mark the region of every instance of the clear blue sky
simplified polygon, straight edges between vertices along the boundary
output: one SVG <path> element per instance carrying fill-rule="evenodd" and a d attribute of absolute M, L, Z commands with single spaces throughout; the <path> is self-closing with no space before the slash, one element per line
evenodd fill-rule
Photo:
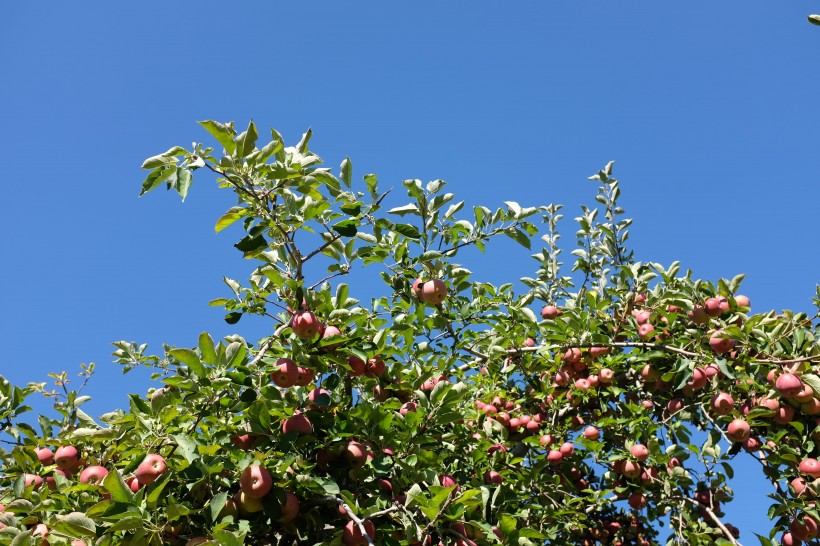
<path fill-rule="evenodd" d="M 805 21 L 820 5 L 811 1 L 589 2 L 311 2 L 160 2 L 4 3 L 0 8 L 0 94 L 2 171 L 0 229 L 2 305 L 0 335 L 3 351 L 0 372 L 16 382 L 43 381 L 49 371 L 76 370 L 80 362 L 98 362 L 91 408 L 97 414 L 125 404 L 125 394 L 148 386 L 110 364 L 111 341 L 122 339 L 190 346 L 203 329 L 219 336 L 238 331 L 252 340 L 269 332 L 269 325 L 244 321 L 232 328 L 206 301 L 226 294 L 222 274 L 244 279 L 249 268 L 232 248 L 232 234 L 214 235 L 213 222 L 232 202 L 202 173 L 185 204 L 158 192 L 138 200 L 141 160 L 172 146 L 208 139 L 195 120 L 255 120 L 261 130 L 276 126 L 291 143 L 309 126 L 317 133 L 311 146 L 334 167 L 349 154 L 356 176 L 376 171 L 385 184 L 399 189 L 402 178 L 443 179 L 469 202 L 495 206 L 508 199 L 527 205 L 564 203 L 571 218 L 582 202 L 591 203 L 593 187 L 585 179 L 612 158 L 623 185 L 623 204 L 635 221 L 631 240 L 640 259 L 668 264 L 676 259 L 708 280 L 747 272 L 745 288 L 755 310 L 788 308 L 807 311 L 820 273 L 816 217 L 820 198 L 817 107 L 820 84 L 820 30 Z M 735 483 L 739 497 L 728 517 L 753 545 L 749 529 L 765 532 L 766 488 L 751 465 Z M 532 274 L 535 264 L 522 249 L 514 259 L 492 250 L 471 268 L 497 283 Z M 565 239 L 571 239 L 575 226 L 565 223 Z"/>

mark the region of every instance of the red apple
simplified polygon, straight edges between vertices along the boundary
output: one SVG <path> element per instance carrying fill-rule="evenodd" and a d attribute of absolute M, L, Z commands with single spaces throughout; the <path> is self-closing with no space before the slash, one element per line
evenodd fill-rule
<path fill-rule="evenodd" d="M 302 435 L 308 435 L 313 433 L 313 426 L 309 419 L 303 414 L 296 414 L 291 417 L 284 420 L 282 426 L 282 431 L 285 435 L 292 431 Z"/>
<path fill-rule="evenodd" d="M 279 358 L 276 362 L 274 371 L 271 373 L 270 378 L 276 385 L 282 388 L 286 388 L 294 386 L 296 383 L 299 373 L 298 367 L 294 361 L 288 358 Z"/>
<path fill-rule="evenodd" d="M 402 405 L 399 411 L 402 416 L 406 416 L 408 412 L 416 412 L 418 405 L 416 402 L 407 402 Z"/>
<path fill-rule="evenodd" d="M 339 328 L 330 325 L 325 327 L 324 331 L 322 333 L 322 339 L 328 338 L 332 336 L 340 336 L 341 332 Z M 331 351 L 336 349 L 341 346 L 341 342 L 335 343 L 326 345 L 321 348 L 325 351 Z"/>
<path fill-rule="evenodd" d="M 242 472 L 240 478 L 240 489 L 247 497 L 258 499 L 264 497 L 271 489 L 273 482 L 270 472 L 264 467 L 258 464 L 247 466 Z"/>
<path fill-rule="evenodd" d="M 646 461 L 649 457 L 649 449 L 645 445 L 641 444 L 635 444 L 631 447 L 630 451 L 632 455 L 637 461 L 642 462 Z"/>
<path fill-rule="evenodd" d="M 727 335 L 724 330 L 715 330 L 710 337 L 709 342 L 711 349 L 717 353 L 721 354 L 729 352 L 735 347 L 735 340 L 724 337 Z"/>
<path fill-rule="evenodd" d="M 34 489 L 38 489 L 43 483 L 43 478 L 38 475 L 32 474 L 24 474 L 24 483 L 25 487 L 34 487 Z"/>
<path fill-rule="evenodd" d="M 721 315 L 723 311 L 721 302 L 720 298 L 706 298 L 704 306 L 707 314 L 711 317 L 717 317 Z"/>
<path fill-rule="evenodd" d="M 731 395 L 725 392 L 719 392 L 712 397 L 711 402 L 712 411 L 719 415 L 728 415 L 734 410 L 734 400 Z"/>
<path fill-rule="evenodd" d="M 423 301 L 422 292 L 422 288 L 425 282 L 422 278 L 418 278 L 414 280 L 412 287 L 412 291 L 413 293 L 419 301 Z"/>
<path fill-rule="evenodd" d="M 291 326 L 296 336 L 302 339 L 311 339 L 315 337 L 319 331 L 321 325 L 315 314 L 309 311 L 306 311 L 294 314 L 292 319 Z"/>
<path fill-rule="evenodd" d="M 732 440 L 736 442 L 743 442 L 749 438 L 751 429 L 749 425 L 745 420 L 739 419 L 734 419 L 727 428 L 727 436 Z"/>
<path fill-rule="evenodd" d="M 356 441 L 350 441 L 344 449 L 344 456 L 354 468 L 358 468 L 364 466 L 367 460 L 367 449 L 365 445 Z"/>
<path fill-rule="evenodd" d="M 314 371 L 309 368 L 301 366 L 297 366 L 297 375 L 295 385 L 304 387 L 310 385 L 314 378 Z"/>
<path fill-rule="evenodd" d="M 368 360 L 365 373 L 369 377 L 380 377 L 384 374 L 385 370 L 385 364 L 382 359 L 381 355 L 377 355 Z"/>
<path fill-rule="evenodd" d="M 284 504 L 280 504 L 281 512 L 280 522 L 286 523 L 294 520 L 298 516 L 300 509 L 300 503 L 298 497 L 294 494 L 286 491 Z"/>
<path fill-rule="evenodd" d="M 484 480 L 485 484 L 499 484 L 503 483 L 504 479 L 496 470 L 490 470 L 484 473 Z"/>
<path fill-rule="evenodd" d="M 631 494 L 628 499 L 628 503 L 630 507 L 636 510 L 641 510 L 646 506 L 647 502 L 647 498 L 642 492 L 636 491 Z"/>
<path fill-rule="evenodd" d="M 422 287 L 422 300 L 427 303 L 433 305 L 437 305 L 442 303 L 447 298 L 448 292 L 446 284 L 442 281 L 437 279 L 431 280 L 424 283 Z"/>
<path fill-rule="evenodd" d="M 547 455 L 547 459 L 549 464 L 553 466 L 561 465 L 564 457 L 560 450 L 550 450 Z"/>
<path fill-rule="evenodd" d="M 251 450 L 258 436 L 248 433 L 243 434 L 231 436 L 230 441 L 236 446 L 245 451 Z"/>
<path fill-rule="evenodd" d="M 698 325 L 702 325 L 708 322 L 709 317 L 704 306 L 696 305 L 687 315 L 690 320 L 694 323 Z"/>
<path fill-rule="evenodd" d="M 550 320 L 556 318 L 561 315 L 562 315 L 562 311 L 553 305 L 547 305 L 542 309 L 541 314 L 542 318 Z"/>
<path fill-rule="evenodd" d="M 78 450 L 73 446 L 63 446 L 59 447 L 54 455 L 54 461 L 58 468 L 71 472 L 73 472 L 77 470 L 80 464 L 80 456 Z"/>
<path fill-rule="evenodd" d="M 155 454 L 148 454 L 143 461 L 137 468 L 134 474 L 136 478 L 141 485 L 148 485 L 152 483 L 162 475 L 167 469 L 167 465 L 165 460 L 161 455 Z"/>
<path fill-rule="evenodd" d="M 815 479 L 820 478 L 820 463 L 817 459 L 811 458 L 806 458 L 801 461 L 798 469 L 801 474 L 807 475 Z"/>
<path fill-rule="evenodd" d="M 54 457 L 53 453 L 50 449 L 43 447 L 38 447 L 34 449 L 41 464 L 45 466 L 49 466 L 54 464 Z"/>
<path fill-rule="evenodd" d="M 584 431 L 583 435 L 587 439 L 591 441 L 597 441 L 600 437 L 600 433 L 599 429 L 593 426 L 588 426 Z"/>
<path fill-rule="evenodd" d="M 792 397 L 798 395 L 803 388 L 803 384 L 800 378 L 794 374 L 790 373 L 785 373 L 776 378 L 775 386 L 782 396 L 787 397 Z"/>
<path fill-rule="evenodd" d="M 343 542 L 345 546 L 367 546 L 368 542 L 362 533 L 357 523 L 351 520 L 345 525 L 342 537 Z M 367 520 L 362 523 L 366 533 L 370 537 L 371 541 L 375 539 L 375 526 L 371 520 Z"/>
<path fill-rule="evenodd" d="M 347 363 L 351 370 L 347 373 L 351 376 L 359 376 L 365 373 L 366 365 L 365 361 L 361 359 L 354 355 L 348 356 Z"/>
<path fill-rule="evenodd" d="M 750 301 L 748 297 L 744 295 L 735 295 L 734 298 L 736 305 L 739 307 L 749 308 L 750 306 Z"/>
<path fill-rule="evenodd" d="M 93 465 L 85 468 L 80 475 L 79 479 L 80 483 L 96 485 L 100 485 L 108 473 L 108 471 L 105 467 L 97 465 Z"/>

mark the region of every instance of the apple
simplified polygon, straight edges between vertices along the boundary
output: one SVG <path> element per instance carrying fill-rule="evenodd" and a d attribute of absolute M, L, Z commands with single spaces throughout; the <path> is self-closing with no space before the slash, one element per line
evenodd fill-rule
<path fill-rule="evenodd" d="M 790 484 L 795 496 L 800 496 L 805 490 L 807 486 L 807 483 L 805 479 L 798 477 L 791 480 Z"/>
<path fill-rule="evenodd" d="M 801 540 L 794 538 L 791 532 L 785 532 L 781 537 L 781 546 L 799 546 L 803 543 Z"/>
<path fill-rule="evenodd" d="M 330 392 L 323 388 L 314 388 L 309 392 L 307 396 L 308 400 L 313 403 L 309 406 L 313 409 L 325 409 L 329 406 L 332 401 L 331 397 Z M 325 403 L 323 405 L 319 405 L 320 401 Z"/>
<path fill-rule="evenodd" d="M 704 307 L 700 305 L 695 305 L 692 310 L 688 312 L 687 316 L 692 322 L 698 325 L 702 325 L 707 323 L 709 319 L 709 315 Z"/>
<path fill-rule="evenodd" d="M 345 525 L 342 537 L 343 543 L 347 546 L 367 546 L 369 541 L 365 538 L 356 522 L 351 520 Z M 366 533 L 372 542 L 375 538 L 375 526 L 371 520 L 367 520 L 362 523 Z"/>
<path fill-rule="evenodd" d="M 81 473 L 79 479 L 80 483 L 96 485 L 100 485 L 108 473 L 108 471 L 105 467 L 97 465 L 93 465 L 85 468 Z"/>
<path fill-rule="evenodd" d="M 231 436 L 230 441 L 236 446 L 244 451 L 248 451 L 251 450 L 255 442 L 258 437 L 258 435 L 247 433 L 243 433 L 245 434 L 240 434 Z"/>
<path fill-rule="evenodd" d="M 738 307 L 750 308 L 750 301 L 748 297 L 744 295 L 735 295 L 734 298 L 735 302 Z"/>
<path fill-rule="evenodd" d="M 52 476 L 48 476 L 44 478 L 44 481 L 50 490 L 57 490 L 57 484 L 56 480 L 54 476 L 57 475 L 63 476 L 65 478 L 70 480 L 72 478 L 72 474 L 59 468 L 55 469 Z"/>
<path fill-rule="evenodd" d="M 801 474 L 807 475 L 815 479 L 820 478 L 820 463 L 817 459 L 811 458 L 806 458 L 801 461 L 799 465 L 798 469 Z"/>
<path fill-rule="evenodd" d="M 584 430 L 583 434 L 586 439 L 592 441 L 597 441 L 600 437 L 600 433 L 599 429 L 593 426 L 589 426 Z"/>
<path fill-rule="evenodd" d="M 649 449 L 645 445 L 641 444 L 635 444 L 631 447 L 630 451 L 632 455 L 637 461 L 642 462 L 646 461 L 649 457 Z"/>
<path fill-rule="evenodd" d="M 634 491 L 628 498 L 628 503 L 630 507 L 636 510 L 640 510 L 644 508 L 647 503 L 647 499 L 645 495 L 638 491 Z"/>
<path fill-rule="evenodd" d="M 713 411 L 719 415 L 728 415 L 734 410 L 734 400 L 731 395 L 725 392 L 719 392 L 713 396 L 710 403 Z"/>
<path fill-rule="evenodd" d="M 34 449 L 41 464 L 45 466 L 49 466 L 54 464 L 54 456 L 53 452 L 49 449 L 44 447 L 38 447 Z"/>
<path fill-rule="evenodd" d="M 745 451 L 750 453 L 759 451 L 762 447 L 762 443 L 760 439 L 756 437 L 751 436 L 745 440 L 742 444 L 742 446 Z"/>
<path fill-rule="evenodd" d="M 599 379 L 602 384 L 609 384 L 613 381 L 614 377 L 614 371 L 609 368 L 602 368 L 598 374 Z"/>
<path fill-rule="evenodd" d="M 437 305 L 442 303 L 447 297 L 448 292 L 446 284 L 442 281 L 437 279 L 426 281 L 422 286 L 422 294 L 421 299 L 428 304 Z"/>
<path fill-rule="evenodd" d="M 311 339 L 315 337 L 319 331 L 321 325 L 315 314 L 309 311 L 306 311 L 294 314 L 291 322 L 291 326 L 296 336 L 302 339 Z"/>
<path fill-rule="evenodd" d="M 298 367 L 292 359 L 286 358 L 281 358 L 276 361 L 274 371 L 271 373 L 270 378 L 276 385 L 282 388 L 286 388 L 294 386 L 297 381 L 299 373 Z"/>
<path fill-rule="evenodd" d="M 242 515 L 260 512 L 263 510 L 263 505 L 260 499 L 258 498 L 248 496 L 245 492 L 240 491 L 235 495 L 234 499 L 238 506 L 239 512 Z"/>
<path fill-rule="evenodd" d="M 711 317 L 717 317 L 721 315 L 723 311 L 721 301 L 721 299 L 713 297 L 705 299 L 704 305 L 707 315 Z"/>
<path fill-rule="evenodd" d="M 581 359 L 582 356 L 581 349 L 576 347 L 574 347 L 566 350 L 563 357 L 565 361 L 571 364 L 578 363 Z"/>
<path fill-rule="evenodd" d="M 34 528 L 31 533 L 32 537 L 41 537 L 41 545 L 45 546 L 49 544 L 47 537 L 49 533 L 49 528 L 45 524 L 39 523 Z"/>
<path fill-rule="evenodd" d="M 562 311 L 554 305 L 548 305 L 542 308 L 541 314 L 542 318 L 550 320 L 562 315 Z"/>
<path fill-rule="evenodd" d="M 126 480 L 125 479 L 125 483 L 129 488 L 132 492 L 136 493 L 142 486 L 134 475 Z"/>
<path fill-rule="evenodd" d="M 314 373 L 312 369 L 305 367 L 301 366 L 297 366 L 297 375 L 295 385 L 304 387 L 310 385 L 314 378 Z"/>
<path fill-rule="evenodd" d="M 451 475 L 445 474 L 439 475 L 439 482 L 441 486 L 447 488 L 451 487 L 455 487 L 454 493 L 459 491 L 460 487 L 456 479 Z"/>
<path fill-rule="evenodd" d="M 749 438 L 751 430 L 749 425 L 744 419 L 734 419 L 727 428 L 727 436 L 732 440 L 736 442 L 743 442 Z"/>
<path fill-rule="evenodd" d="M 359 468 L 364 466 L 367 460 L 367 449 L 365 445 L 356 441 L 351 441 L 345 446 L 344 455 L 348 462 L 355 468 Z"/>
<path fill-rule="evenodd" d="M 570 442 L 565 442 L 558 448 L 564 458 L 569 457 L 573 455 L 575 450 L 574 445 Z"/>
<path fill-rule="evenodd" d="M 485 472 L 483 477 L 485 484 L 499 484 L 503 483 L 504 479 L 497 471 L 493 470 L 488 470 L 490 471 Z"/>
<path fill-rule="evenodd" d="M 313 426 L 309 419 L 303 414 L 296 414 L 284 420 L 282 426 L 282 431 L 285 435 L 292 431 L 302 435 L 308 435 L 313 433 Z"/>
<path fill-rule="evenodd" d="M 774 415 L 774 419 L 776 423 L 784 425 L 788 424 L 794 420 L 795 410 L 792 406 L 783 404 Z"/>
<path fill-rule="evenodd" d="M 380 377 L 384 374 L 385 370 L 385 364 L 380 354 L 368 359 L 365 374 L 369 377 Z"/>
<path fill-rule="evenodd" d="M 399 411 L 402 416 L 406 416 L 408 412 L 416 412 L 418 405 L 416 402 L 407 402 L 402 405 Z"/>
<path fill-rule="evenodd" d="M 638 325 L 642 325 L 646 323 L 650 320 L 651 316 L 650 312 L 646 310 L 633 310 L 632 315 L 635 319 Z"/>
<path fill-rule="evenodd" d="M 729 352 L 735 347 L 735 340 L 724 337 L 728 334 L 723 330 L 716 330 L 711 334 L 709 341 L 710 346 L 714 352 L 721 354 Z"/>
<path fill-rule="evenodd" d="M 639 463 L 629 460 L 623 461 L 623 470 L 622 474 L 628 478 L 632 479 L 637 478 L 641 475 L 643 469 Z"/>
<path fill-rule="evenodd" d="M 365 373 L 366 367 L 366 362 L 354 355 L 350 355 L 347 360 L 347 363 L 350 368 L 347 375 L 354 376 L 359 376 Z"/>
<path fill-rule="evenodd" d="M 659 380 L 661 376 L 660 372 L 656 368 L 650 364 L 646 364 L 641 371 L 641 376 L 645 381 L 649 382 L 653 382 Z"/>
<path fill-rule="evenodd" d="M 693 369 L 691 379 L 687 382 L 686 386 L 693 390 L 699 390 L 706 386 L 708 378 L 705 372 L 702 368 L 697 367 Z"/>
<path fill-rule="evenodd" d="M 379 486 L 380 491 L 385 495 L 392 496 L 393 488 L 392 484 L 389 480 L 385 479 L 379 479 L 377 482 Z"/>
<path fill-rule="evenodd" d="M 322 340 L 333 336 L 340 336 L 342 333 L 338 327 L 330 325 L 325 327 L 324 331 L 322 333 Z M 341 346 L 341 342 L 330 344 L 321 347 L 325 351 L 331 351 L 336 349 Z"/>
<path fill-rule="evenodd" d="M 233 498 L 228 498 L 225 504 L 219 513 L 217 517 L 217 521 L 229 516 L 233 518 L 236 522 L 239 514 L 239 507 L 236 500 Z"/>
<path fill-rule="evenodd" d="M 257 499 L 265 496 L 270 490 L 273 484 L 273 480 L 269 471 L 264 467 L 258 464 L 254 464 L 245 468 L 242 472 L 240 478 L 240 491 L 249 497 Z"/>
<path fill-rule="evenodd" d="M 43 478 L 38 475 L 25 473 L 24 476 L 24 487 L 34 487 L 34 489 L 38 489 L 43 483 Z"/>
<path fill-rule="evenodd" d="M 810 541 L 818 536 L 818 523 L 810 515 L 803 514 L 802 517 L 799 516 L 791 521 L 789 528 L 793 536 L 799 540 Z"/>
<path fill-rule="evenodd" d="M 73 446 L 62 446 L 58 448 L 54 455 L 54 461 L 58 468 L 71 472 L 75 472 L 80 464 L 80 458 L 78 450 Z"/>
<path fill-rule="evenodd" d="M 558 450 L 550 450 L 547 455 L 547 460 L 550 465 L 555 466 L 560 465 L 563 461 L 564 455 Z"/>
<path fill-rule="evenodd" d="M 158 479 L 167 469 L 167 465 L 165 460 L 160 454 L 148 454 L 143 461 L 137 468 L 134 474 L 138 482 L 142 485 L 149 485 Z"/>
<path fill-rule="evenodd" d="M 802 380 L 796 375 L 791 373 L 785 373 L 776 378 L 775 388 L 780 392 L 780 394 L 785 397 L 793 397 L 799 394 L 803 388 Z"/>
<path fill-rule="evenodd" d="M 294 494 L 290 492 L 285 492 L 285 500 L 284 504 L 280 504 L 281 511 L 281 515 L 279 519 L 280 522 L 285 523 L 292 521 L 298 516 L 300 509 L 300 503 L 298 497 Z"/>

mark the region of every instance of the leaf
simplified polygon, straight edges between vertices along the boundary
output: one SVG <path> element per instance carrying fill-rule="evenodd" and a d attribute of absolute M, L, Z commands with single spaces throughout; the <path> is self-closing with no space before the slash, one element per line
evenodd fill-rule
<path fill-rule="evenodd" d="M 813 14 L 808 16 L 808 21 L 813 24 L 816 25 L 820 26 L 820 15 L 816 14 Z"/>
<path fill-rule="evenodd" d="M 205 368 L 196 352 L 191 349 L 185 348 L 177 348 L 169 351 L 169 356 L 178 360 L 188 366 L 193 373 L 199 377 L 206 377 L 207 373 Z"/>
<path fill-rule="evenodd" d="M 112 471 L 107 474 L 102 483 L 103 487 L 107 490 L 111 497 L 115 502 L 129 503 L 133 502 L 134 495 L 130 488 L 125 484 L 119 472 L 115 471 Z"/>
<path fill-rule="evenodd" d="M 521 209 L 520 205 L 516 202 L 512 201 L 506 201 L 504 202 L 507 206 L 513 213 L 516 219 L 521 217 Z"/>
<path fill-rule="evenodd" d="M 84 513 L 76 512 L 72 512 L 61 518 L 54 526 L 54 530 L 61 532 L 70 536 L 77 537 L 92 536 L 96 534 L 96 526 L 93 520 L 87 517 Z"/>
<path fill-rule="evenodd" d="M 350 160 L 347 156 L 342 162 L 340 166 L 340 175 L 341 179 L 346 186 L 349 187 L 351 186 L 352 176 L 352 165 Z"/>
<path fill-rule="evenodd" d="M 141 191 L 139 195 L 141 196 L 153 190 L 163 182 L 173 175 L 176 175 L 176 167 L 166 167 L 164 168 L 159 168 L 151 172 L 143 182 Z"/>
<path fill-rule="evenodd" d="M 239 135 L 236 139 L 236 152 L 238 156 L 242 158 L 247 157 L 250 153 L 254 151 L 256 142 L 258 138 L 258 133 L 252 120 L 249 124 L 248 129 Z"/>
<path fill-rule="evenodd" d="M 236 144 L 233 139 L 235 132 L 232 126 L 227 125 L 211 120 L 197 122 L 202 126 L 223 145 L 224 148 L 228 154 L 233 154 L 236 148 Z"/>
<path fill-rule="evenodd" d="M 356 235 L 358 222 L 352 219 L 341 221 L 332 226 L 333 230 L 343 236 L 348 237 L 352 237 Z"/>
<path fill-rule="evenodd" d="M 170 473 L 167 472 L 162 475 L 154 482 L 148 486 L 148 492 L 146 496 L 146 501 L 149 507 L 154 507 L 160 499 L 165 497 L 162 494 L 165 487 L 170 481 Z M 179 437 L 183 435 L 176 435 L 174 436 L 179 442 Z M 189 463 L 193 461 L 188 458 Z"/>
<path fill-rule="evenodd" d="M 198 343 L 202 359 L 205 363 L 214 364 L 217 362 L 217 357 L 213 340 L 207 332 L 202 332 L 199 337 Z"/>
<path fill-rule="evenodd" d="M 415 226 L 408 224 L 395 224 L 393 227 L 394 231 L 395 231 L 402 235 L 411 239 L 418 240 L 421 236 L 420 232 Z"/>
<path fill-rule="evenodd" d="M 230 324 L 234 324 L 238 323 L 242 316 L 242 312 L 230 312 L 225 315 L 224 319 L 226 323 Z"/>
<path fill-rule="evenodd" d="M 247 353 L 247 348 L 241 343 L 237 342 L 233 342 L 225 349 L 225 363 L 227 367 L 232 368 L 241 365 Z"/>
<path fill-rule="evenodd" d="M 248 235 L 235 244 L 234 247 L 243 252 L 246 257 L 252 257 L 267 248 L 268 244 L 266 240 L 260 235 L 252 237 L 253 236 Z"/>
<path fill-rule="evenodd" d="M 394 208 L 389 210 L 388 213 L 400 215 L 411 214 L 419 215 L 419 210 L 417 205 L 412 203 L 399 207 Z"/>
<path fill-rule="evenodd" d="M 192 175 L 191 171 L 183 167 L 177 167 L 175 188 L 182 200 L 184 202 L 192 182 Z"/>
<path fill-rule="evenodd" d="M 504 231 L 505 234 L 529 250 L 531 247 L 531 243 L 530 239 L 528 235 L 522 231 L 518 229 L 511 228 Z"/>
<path fill-rule="evenodd" d="M 210 513 L 211 521 L 216 522 L 219 514 L 224 507 L 227 501 L 228 495 L 228 491 L 223 491 L 214 496 L 211 500 L 209 504 Z"/>
<path fill-rule="evenodd" d="M 820 379 L 817 375 L 811 374 L 803 374 L 801 377 L 802 381 L 810 386 L 814 392 L 816 397 L 820 397 Z"/>
<path fill-rule="evenodd" d="M 504 536 L 508 536 L 515 531 L 517 523 L 516 519 L 506 514 L 502 514 L 499 516 L 498 525 L 499 529 Z"/>
<path fill-rule="evenodd" d="M 215 226 L 215 232 L 218 233 L 234 223 L 248 214 L 248 208 L 236 206 L 229 209 L 217 222 Z"/>

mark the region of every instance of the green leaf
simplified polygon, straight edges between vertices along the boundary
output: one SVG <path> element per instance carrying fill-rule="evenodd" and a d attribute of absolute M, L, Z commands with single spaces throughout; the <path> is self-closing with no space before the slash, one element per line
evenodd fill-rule
<path fill-rule="evenodd" d="M 211 521 L 216 522 L 219 514 L 224 507 L 227 501 L 228 496 L 228 492 L 224 491 L 214 496 L 210 501 L 209 506 L 210 511 Z"/>
<path fill-rule="evenodd" d="M 128 503 L 133 502 L 134 495 L 130 488 L 123 481 L 122 477 L 118 471 L 112 471 L 107 474 L 102 483 L 103 487 L 107 490 L 111 497 L 111 499 L 117 502 Z"/>
<path fill-rule="evenodd" d="M 202 359 L 205 363 L 214 364 L 217 362 L 217 357 L 213 340 L 207 332 L 202 332 L 199 337 L 198 343 Z"/>
<path fill-rule="evenodd" d="M 192 175 L 191 171 L 183 167 L 177 167 L 177 173 L 175 187 L 183 202 L 187 196 L 187 194 L 192 182 Z"/>
<path fill-rule="evenodd" d="M 529 236 L 525 233 L 519 229 L 512 228 L 504 230 L 504 233 L 511 238 L 529 250 L 531 247 L 531 242 Z"/>
<path fill-rule="evenodd" d="M 215 232 L 218 233 L 234 223 L 248 214 L 248 208 L 236 206 L 229 209 L 217 222 L 215 226 Z"/>
<path fill-rule="evenodd" d="M 232 368 L 241 365 L 247 353 L 247 348 L 241 343 L 237 342 L 233 342 L 226 348 L 225 355 L 225 363 L 227 367 Z"/>
<path fill-rule="evenodd" d="M 404 236 L 415 240 L 420 239 L 421 235 L 419 231 L 415 226 L 408 224 L 395 224 L 393 227 L 394 230 Z"/>
<path fill-rule="evenodd" d="M 254 123 L 251 120 L 247 130 L 239 135 L 236 139 L 236 152 L 238 156 L 244 158 L 254 151 L 256 142 L 258 138 L 258 134 Z"/>
<path fill-rule="evenodd" d="M 347 187 L 351 187 L 352 175 L 352 165 L 350 160 L 347 156 L 342 162 L 340 166 L 340 175 L 341 179 Z"/>
<path fill-rule="evenodd" d="M 242 312 L 230 312 L 225 315 L 224 319 L 226 323 L 230 324 L 234 324 L 238 323 L 242 316 Z"/>
<path fill-rule="evenodd" d="M 341 211 L 351 216 L 358 216 L 361 212 L 363 204 L 357 201 L 358 202 L 345 203 L 340 207 Z"/>
<path fill-rule="evenodd" d="M 499 529 L 504 536 L 508 536 L 516 530 L 517 523 L 516 519 L 506 514 L 502 514 L 499 516 L 498 525 Z"/>
<path fill-rule="evenodd" d="M 162 475 L 154 482 L 147 487 L 146 501 L 149 507 L 155 507 L 161 498 L 166 498 L 166 496 L 162 494 L 164 489 L 170 481 L 170 474 L 167 472 Z M 177 440 L 181 435 L 176 435 Z M 192 462 L 190 458 L 188 462 Z"/>
<path fill-rule="evenodd" d="M 142 184 L 142 188 L 139 195 L 141 196 L 153 190 L 163 182 L 173 175 L 176 175 L 176 167 L 165 167 L 163 168 L 159 168 L 151 172 Z"/>
<path fill-rule="evenodd" d="M 356 235 L 358 222 L 352 219 L 351 219 L 338 222 L 332 226 L 332 229 L 341 235 L 347 237 L 352 237 Z"/>
<path fill-rule="evenodd" d="M 816 25 L 820 26 L 820 15 L 814 14 L 808 16 L 808 21 L 813 24 Z"/>
<path fill-rule="evenodd" d="M 802 381 L 810 386 L 815 394 L 815 398 L 816 397 L 820 396 L 820 377 L 814 374 L 804 374 L 800 377 Z"/>
<path fill-rule="evenodd" d="M 222 144 L 228 154 L 233 154 L 236 148 L 236 144 L 233 139 L 235 132 L 232 125 L 227 125 L 211 120 L 197 122 L 203 127 Z"/>
<path fill-rule="evenodd" d="M 406 214 L 411 214 L 420 215 L 419 210 L 417 205 L 411 203 L 400 207 L 396 207 L 388 211 L 388 213 L 393 214 L 401 215 L 402 216 Z"/>
<path fill-rule="evenodd" d="M 206 377 L 206 370 L 199 357 L 194 350 L 186 348 L 177 348 L 169 351 L 169 356 L 178 360 L 188 366 L 193 373 L 199 377 Z"/>
<path fill-rule="evenodd" d="M 260 235 L 252 237 L 253 236 L 248 235 L 235 244 L 234 247 L 243 252 L 246 257 L 251 257 L 265 250 L 268 245 L 267 241 Z"/>
<path fill-rule="evenodd" d="M 54 530 L 68 535 L 74 537 L 92 536 L 96 534 L 96 526 L 94 522 L 83 513 L 77 512 L 72 512 L 61 518 L 58 522 L 54 524 Z"/>

